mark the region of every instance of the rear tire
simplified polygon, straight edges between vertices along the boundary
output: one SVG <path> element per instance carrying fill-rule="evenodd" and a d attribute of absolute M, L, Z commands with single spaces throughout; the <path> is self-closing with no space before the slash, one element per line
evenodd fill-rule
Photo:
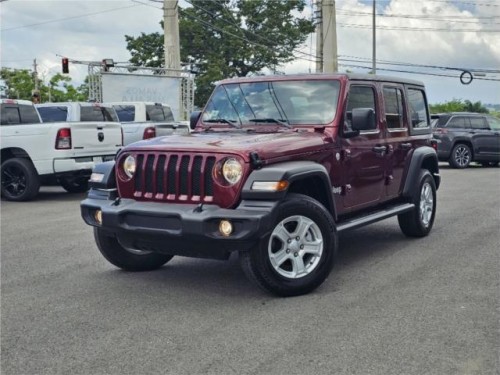
<path fill-rule="evenodd" d="M 27 201 L 33 199 L 38 194 L 40 186 L 40 182 L 37 171 L 30 160 L 22 158 L 12 158 L 3 162 L 1 166 L 1 194 L 6 200 L 15 201 Z"/>
<path fill-rule="evenodd" d="M 329 212 L 317 201 L 307 196 L 298 194 L 291 194 L 278 206 L 276 219 L 272 226 L 271 233 L 262 238 L 258 247 L 250 251 L 240 252 L 240 263 L 247 277 L 264 290 L 280 296 L 294 296 L 309 293 L 323 283 L 328 276 L 332 268 L 337 248 L 337 236 L 334 222 Z"/>
<path fill-rule="evenodd" d="M 94 227 L 94 237 L 99 250 L 102 254 L 109 262 L 117 267 L 127 271 L 131 271 L 135 272 L 140 271 L 149 271 L 157 269 L 161 267 L 173 258 L 173 256 L 153 252 L 139 251 L 131 251 L 124 248 L 112 234 L 107 233 L 101 229 Z"/>
<path fill-rule="evenodd" d="M 60 179 L 59 182 L 60 184 L 67 192 L 72 193 L 82 193 L 88 191 L 88 179 Z"/>
<path fill-rule="evenodd" d="M 461 143 L 457 143 L 453 148 L 450 156 L 449 163 L 451 167 L 461 169 L 467 168 L 470 164 L 472 160 L 472 152 L 470 148 L 467 144 Z"/>
<path fill-rule="evenodd" d="M 416 207 L 412 210 L 403 214 L 398 215 L 398 221 L 400 228 L 405 235 L 411 237 L 423 237 L 428 235 L 432 228 L 434 222 L 436 210 L 436 189 L 434 179 L 428 170 L 422 170 L 419 179 L 419 188 L 411 201 Z"/>

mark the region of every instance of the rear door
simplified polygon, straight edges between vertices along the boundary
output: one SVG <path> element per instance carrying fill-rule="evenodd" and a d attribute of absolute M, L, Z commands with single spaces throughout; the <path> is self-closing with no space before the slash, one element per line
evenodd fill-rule
<path fill-rule="evenodd" d="M 388 199 L 398 196 L 401 189 L 404 171 L 408 154 L 412 151 L 413 145 L 409 139 L 408 118 L 405 108 L 406 99 L 403 85 L 391 84 L 383 84 L 384 114 L 383 121 L 385 126 L 387 150 L 387 168 L 385 176 L 386 195 Z"/>
<path fill-rule="evenodd" d="M 470 125 L 471 127 L 470 132 L 474 150 L 474 155 L 479 157 L 484 156 L 490 156 L 498 153 L 498 138 L 495 133 L 490 127 L 484 116 L 470 116 Z"/>

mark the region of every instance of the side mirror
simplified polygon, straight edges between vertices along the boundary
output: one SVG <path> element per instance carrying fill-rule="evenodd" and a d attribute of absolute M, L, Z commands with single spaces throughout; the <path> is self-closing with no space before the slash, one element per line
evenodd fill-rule
<path fill-rule="evenodd" d="M 354 108 L 352 111 L 352 129 L 356 131 L 371 130 L 376 129 L 376 122 L 375 111 L 371 108 Z"/>
<path fill-rule="evenodd" d="M 202 112 L 200 111 L 195 111 L 191 113 L 190 118 L 190 126 L 191 130 L 194 130 L 198 122 Z"/>

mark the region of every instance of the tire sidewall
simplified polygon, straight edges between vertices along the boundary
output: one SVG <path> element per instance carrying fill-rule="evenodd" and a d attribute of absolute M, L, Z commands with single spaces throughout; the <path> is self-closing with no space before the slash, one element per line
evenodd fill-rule
<path fill-rule="evenodd" d="M 467 168 L 470 164 L 472 160 L 472 151 L 470 147 L 466 144 L 462 143 L 458 143 L 453 147 L 450 159 L 450 163 L 452 167 L 456 168 L 461 169 Z M 456 152 L 458 148 L 463 147 L 467 149 L 469 156 L 469 158 L 467 164 L 463 165 L 459 164 L 456 160 Z"/>
<path fill-rule="evenodd" d="M 429 171 L 426 170 L 421 172 L 420 179 L 419 188 L 416 196 L 414 201 L 416 208 L 415 213 L 417 217 L 416 223 L 419 230 L 423 235 L 427 235 L 431 230 L 433 226 L 436 214 L 437 198 L 435 182 L 432 176 Z M 433 200 L 432 215 L 429 223 L 427 226 L 423 223 L 421 219 L 420 208 L 421 195 L 423 187 L 425 183 L 429 183 L 431 189 Z"/>
<path fill-rule="evenodd" d="M 22 194 L 18 195 L 12 195 L 6 189 L 5 190 L 2 183 L 1 190 L 1 195 L 6 199 L 12 201 L 25 201 L 30 200 L 36 196 L 39 190 L 40 184 L 37 173 L 32 164 L 31 161 L 17 158 L 15 158 L 4 161 L 1 166 L 1 176 L 3 177 L 4 169 L 12 165 L 15 166 L 21 170 L 26 180 L 26 189 Z"/>
<path fill-rule="evenodd" d="M 324 281 L 330 272 L 334 262 L 338 246 L 337 241 L 337 236 L 333 220 L 330 215 L 323 206 L 316 201 L 306 196 L 295 194 L 291 194 L 279 207 L 272 227 L 269 232 L 261 241 L 257 249 L 252 252 L 253 262 L 258 263 L 258 269 L 261 269 L 260 276 L 265 279 L 267 283 L 281 290 L 280 294 L 289 295 L 294 295 L 303 294 L 314 289 Z M 281 221 L 288 217 L 296 215 L 305 216 L 314 222 L 320 229 L 323 239 L 323 252 L 320 261 L 314 270 L 309 274 L 300 278 L 295 279 L 291 279 L 281 275 L 274 269 L 269 258 L 268 249 L 269 240 L 274 229 Z"/>

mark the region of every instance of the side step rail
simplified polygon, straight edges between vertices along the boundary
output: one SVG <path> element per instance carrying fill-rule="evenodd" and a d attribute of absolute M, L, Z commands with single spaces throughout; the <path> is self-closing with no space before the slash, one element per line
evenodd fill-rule
<path fill-rule="evenodd" d="M 357 217 L 348 221 L 339 223 L 337 226 L 337 232 L 341 232 L 361 227 L 390 217 L 410 211 L 415 208 L 415 205 L 410 203 L 406 203 L 399 205 L 390 207 L 365 216 Z"/>

